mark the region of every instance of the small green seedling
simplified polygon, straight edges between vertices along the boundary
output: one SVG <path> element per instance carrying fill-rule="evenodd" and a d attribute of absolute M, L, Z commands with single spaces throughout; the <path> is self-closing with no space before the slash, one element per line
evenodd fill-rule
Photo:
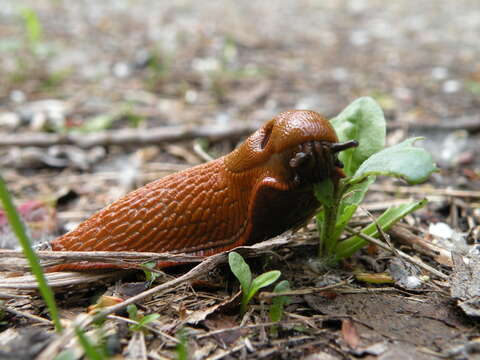
<path fill-rule="evenodd" d="M 188 360 L 187 339 L 187 335 L 185 329 L 180 329 L 176 336 L 179 341 L 176 347 L 176 359 L 179 360 Z"/>
<path fill-rule="evenodd" d="M 322 205 L 322 209 L 317 215 L 317 221 L 320 241 L 319 246 L 319 257 L 322 263 L 329 265 L 335 264 L 340 260 L 350 256 L 366 244 L 366 241 L 358 236 L 352 236 L 344 240 L 339 241 L 343 231 L 364 197 L 369 187 L 375 180 L 377 175 L 384 175 L 400 178 L 411 184 L 417 184 L 427 180 L 431 173 L 437 170 L 430 154 L 420 147 L 413 146 L 415 142 L 422 138 L 411 138 L 389 148 L 385 148 L 386 126 L 383 112 L 377 103 L 372 98 L 364 97 L 356 100 L 331 121 L 341 142 L 352 140 L 357 140 L 360 146 L 343 151 L 338 155 L 344 166 L 345 177 L 335 184 L 329 179 L 314 186 L 315 195 Z M 371 224 L 360 231 L 365 234 L 373 237 L 378 236 L 377 225 L 383 230 L 387 230 L 406 215 L 426 205 L 426 199 L 389 208 L 376 220 L 376 224 Z"/>
<path fill-rule="evenodd" d="M 141 264 L 145 267 L 143 270 L 145 274 L 147 283 L 150 285 L 159 277 L 159 274 L 157 272 L 146 270 L 149 269 L 154 269 L 156 265 L 156 262 L 152 261 L 153 262 L 148 262 Z"/>
<path fill-rule="evenodd" d="M 272 298 L 272 304 L 270 307 L 269 315 L 272 322 L 276 322 L 280 321 L 283 315 L 283 310 L 285 305 L 286 305 L 290 302 L 290 298 L 285 295 L 280 296 Z M 283 280 L 276 285 L 273 291 L 275 293 L 280 293 L 290 291 L 290 286 L 288 280 Z"/>
<path fill-rule="evenodd" d="M 86 358 L 90 360 L 103 360 L 108 358 L 102 345 L 102 344 L 98 345 L 94 345 L 81 328 L 75 326 L 75 333 L 77 337 L 80 344 L 85 352 Z"/>
<path fill-rule="evenodd" d="M 272 303 L 269 310 L 269 317 L 272 322 L 276 322 L 280 321 L 283 315 L 284 306 L 290 302 L 290 298 L 285 295 L 280 296 L 272 298 Z M 290 291 L 290 286 L 288 280 L 283 280 L 276 285 L 273 291 L 275 293 L 280 293 Z M 275 336 L 279 333 L 276 325 L 271 327 L 271 334 Z"/>
<path fill-rule="evenodd" d="M 130 330 L 133 331 L 137 331 L 146 330 L 145 326 L 154 321 L 160 317 L 160 314 L 156 313 L 143 316 L 139 315 L 137 307 L 133 304 L 131 304 L 127 306 L 127 310 L 130 319 L 137 322 L 137 324 L 133 324 L 129 326 Z"/>
<path fill-rule="evenodd" d="M 242 297 L 240 313 L 245 314 L 248 304 L 252 298 L 258 291 L 261 288 L 268 286 L 276 281 L 281 276 L 281 272 L 277 270 L 267 272 L 260 275 L 252 280 L 252 276 L 250 268 L 241 255 L 235 252 L 231 252 L 229 255 L 229 265 L 231 270 L 239 281 L 242 289 Z"/>

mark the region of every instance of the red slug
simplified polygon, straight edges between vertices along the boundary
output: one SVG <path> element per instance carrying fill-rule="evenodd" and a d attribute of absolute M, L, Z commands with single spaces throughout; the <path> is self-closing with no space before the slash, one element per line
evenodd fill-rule
<path fill-rule="evenodd" d="M 312 215 L 319 205 L 312 191 L 312 184 L 327 178 L 337 181 L 343 174 L 336 153 L 356 145 L 353 141 L 341 144 L 328 120 L 313 111 L 296 110 L 283 112 L 262 126 L 235 150 L 229 154 L 213 161 L 173 174 L 150 183 L 130 193 L 98 212 L 82 223 L 74 230 L 54 240 L 51 245 L 54 251 L 123 251 L 183 253 L 199 255 L 212 255 L 238 246 L 256 243 L 277 235 L 292 227 L 300 225 Z M 54 270 L 94 269 L 119 267 L 107 264 L 87 263 L 57 265 Z"/>

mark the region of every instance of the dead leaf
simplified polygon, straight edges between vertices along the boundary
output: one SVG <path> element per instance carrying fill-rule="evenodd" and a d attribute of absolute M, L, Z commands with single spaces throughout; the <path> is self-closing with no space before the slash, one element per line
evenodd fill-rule
<path fill-rule="evenodd" d="M 360 341 L 360 339 L 356 328 L 354 324 L 351 320 L 347 319 L 343 320 L 342 321 L 342 327 L 341 329 L 342 335 L 347 344 L 353 349 L 354 349 L 359 345 Z"/>
<path fill-rule="evenodd" d="M 454 264 L 453 268 L 453 272 L 451 280 L 451 296 L 457 299 L 459 307 L 469 316 L 480 317 L 480 275 L 480 259 L 472 257 L 473 258 L 465 258 L 458 254 L 454 253 L 452 255 Z"/>

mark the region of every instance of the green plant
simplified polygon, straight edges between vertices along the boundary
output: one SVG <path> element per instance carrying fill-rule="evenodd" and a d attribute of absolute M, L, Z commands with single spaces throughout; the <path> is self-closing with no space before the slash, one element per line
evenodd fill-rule
<path fill-rule="evenodd" d="M 9 222 L 13 231 L 18 239 L 24 254 L 27 259 L 31 269 L 31 271 L 35 277 L 41 294 L 47 306 L 56 331 L 61 333 L 63 329 L 60 320 L 53 292 L 48 284 L 37 256 L 32 247 L 30 239 L 26 233 L 24 225 L 11 199 L 10 194 L 2 177 L 0 175 L 0 197 Z"/>
<path fill-rule="evenodd" d="M 275 270 L 264 273 L 252 280 L 252 276 L 250 268 L 241 255 L 235 252 L 231 252 L 229 255 L 229 267 L 240 283 L 242 291 L 242 296 L 240 312 L 242 315 L 245 314 L 247 306 L 251 299 L 257 293 L 259 289 L 268 286 L 276 281 L 281 275 L 280 271 Z"/>
<path fill-rule="evenodd" d="M 177 334 L 177 337 L 179 341 L 176 347 L 176 350 L 177 360 L 188 360 L 187 339 L 187 335 L 185 329 L 181 329 Z"/>
<path fill-rule="evenodd" d="M 32 9 L 30 8 L 26 8 L 21 11 L 21 15 L 23 22 L 23 24 L 25 31 L 27 42 L 32 53 L 35 53 L 42 39 L 43 29 L 42 25 L 39 20 L 37 13 Z"/>
<path fill-rule="evenodd" d="M 290 298 L 285 295 L 280 295 L 282 296 L 277 296 L 272 299 L 272 303 L 269 310 L 269 317 L 272 322 L 276 322 L 280 321 L 283 315 L 284 306 L 290 302 Z M 288 280 L 285 280 L 278 282 L 273 291 L 275 293 L 280 293 L 290 291 L 290 286 Z M 270 333 L 274 336 L 277 336 L 278 332 L 278 329 L 276 325 L 271 327 Z"/>
<path fill-rule="evenodd" d="M 269 314 L 270 319 L 272 322 L 276 322 L 280 321 L 283 315 L 283 310 L 284 306 L 288 304 L 290 300 L 289 296 L 284 295 L 280 296 L 277 296 L 272 299 L 272 303 L 270 307 Z M 290 286 L 288 280 L 283 280 L 276 285 L 273 291 L 275 293 L 280 293 L 290 291 Z"/>
<path fill-rule="evenodd" d="M 339 154 L 339 158 L 343 163 L 346 177 L 335 183 L 328 179 L 314 186 L 315 194 L 322 206 L 322 210 L 317 215 L 317 221 L 320 239 L 319 250 L 319 256 L 326 265 L 331 265 L 351 255 L 366 244 L 366 241 L 358 236 L 352 236 L 339 242 L 341 234 L 363 199 L 369 187 L 375 180 L 377 175 L 386 175 L 404 179 L 408 184 L 416 184 L 427 180 L 431 173 L 437 170 L 432 160 L 431 155 L 421 148 L 412 146 L 419 138 L 410 138 L 397 145 L 384 149 L 385 144 L 386 128 L 383 112 L 379 106 L 372 98 L 365 97 L 356 100 L 331 121 L 336 131 L 340 141 L 356 140 L 360 143 L 358 147 L 346 150 Z M 378 236 L 377 225 L 383 230 L 387 230 L 396 222 L 408 214 L 420 208 L 426 204 L 426 199 L 389 208 L 374 222 L 360 231 L 373 237 Z"/>
<path fill-rule="evenodd" d="M 160 317 L 160 314 L 156 313 L 143 316 L 138 314 L 138 310 L 136 306 L 133 304 L 131 304 L 127 306 L 127 311 L 129 315 L 129 318 L 138 323 L 130 325 L 129 327 L 131 331 L 138 331 L 145 330 L 145 326 L 152 322 Z"/>
<path fill-rule="evenodd" d="M 91 360 L 103 360 L 107 358 L 102 344 L 94 345 L 91 341 L 86 335 L 82 329 L 76 326 L 75 329 L 75 333 L 77 337 L 80 344 L 85 352 L 86 357 Z"/>
<path fill-rule="evenodd" d="M 156 265 L 156 262 L 152 261 L 153 262 L 148 262 L 141 264 L 143 265 L 143 269 L 146 279 L 147 282 L 150 286 L 159 276 L 160 275 L 156 272 L 148 270 L 149 269 L 154 269 Z"/>

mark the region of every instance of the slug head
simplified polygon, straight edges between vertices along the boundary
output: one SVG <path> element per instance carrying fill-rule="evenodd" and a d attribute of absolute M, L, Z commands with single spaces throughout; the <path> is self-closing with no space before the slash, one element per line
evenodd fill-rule
<path fill-rule="evenodd" d="M 227 169 L 234 173 L 241 172 L 257 168 L 262 168 L 270 171 L 272 176 L 279 177 L 284 181 L 292 181 L 296 183 L 311 183 L 320 181 L 328 177 L 342 177 L 341 164 L 337 157 L 336 152 L 356 146 L 356 142 L 338 143 L 338 138 L 332 126 L 328 120 L 314 111 L 302 110 L 284 111 L 266 123 L 235 150 L 224 159 Z"/>

